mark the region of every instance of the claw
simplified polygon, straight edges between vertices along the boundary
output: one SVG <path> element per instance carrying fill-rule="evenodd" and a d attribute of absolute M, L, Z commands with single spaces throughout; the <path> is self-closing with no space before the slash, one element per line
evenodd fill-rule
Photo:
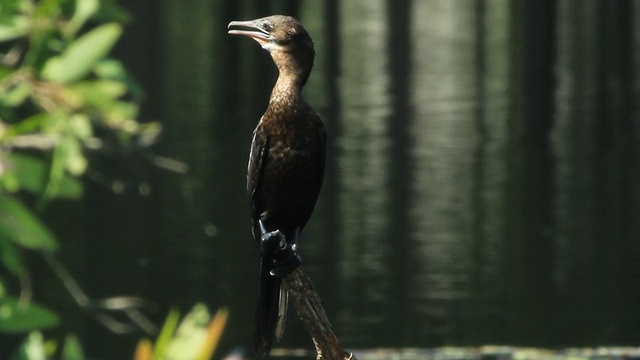
<path fill-rule="evenodd" d="M 258 222 L 260 229 L 261 233 L 263 234 L 267 233 L 267 231 L 262 220 L 258 220 Z"/>
<path fill-rule="evenodd" d="M 296 228 L 294 231 L 292 245 L 291 243 L 291 248 L 295 253 L 297 250 L 297 244 L 299 240 L 300 236 L 300 228 Z"/>

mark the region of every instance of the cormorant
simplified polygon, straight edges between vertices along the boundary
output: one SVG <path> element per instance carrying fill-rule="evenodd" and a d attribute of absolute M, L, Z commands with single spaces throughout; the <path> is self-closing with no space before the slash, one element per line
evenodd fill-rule
<path fill-rule="evenodd" d="M 254 342 L 257 352 L 265 357 L 269 354 L 273 340 L 280 339 L 284 331 L 288 294 L 281 286 L 282 278 L 293 271 L 301 262 L 297 249 L 300 233 L 309 219 L 321 188 L 325 164 L 326 134 L 321 118 L 303 98 L 301 92 L 310 74 L 313 65 L 315 53 L 312 40 L 307 32 L 296 19 L 288 16 L 276 15 L 250 21 L 233 21 L 228 25 L 229 33 L 248 36 L 258 42 L 262 48 L 268 51 L 279 71 L 279 75 L 271 94 L 268 106 L 253 133 L 247 173 L 247 194 L 249 199 L 254 238 L 257 242 L 261 255 L 260 278 L 260 292 L 256 315 L 256 327 Z"/>

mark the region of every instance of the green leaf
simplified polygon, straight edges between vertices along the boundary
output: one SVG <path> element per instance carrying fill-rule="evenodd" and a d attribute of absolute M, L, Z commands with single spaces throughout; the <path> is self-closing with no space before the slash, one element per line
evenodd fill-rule
<path fill-rule="evenodd" d="M 38 195 L 43 193 L 47 184 L 49 165 L 45 160 L 33 156 L 25 155 L 14 152 L 9 155 L 9 159 L 13 172 L 19 184 L 20 188 Z M 59 182 L 56 194 L 57 198 L 76 199 L 81 197 L 83 193 L 83 185 L 78 179 L 68 174 L 63 174 Z"/>
<path fill-rule="evenodd" d="M 42 18 L 57 18 L 61 16 L 62 10 L 61 5 L 65 2 L 58 0 L 43 0 L 36 3 L 36 5 L 34 13 L 37 17 Z"/>
<path fill-rule="evenodd" d="M 92 127 L 89 118 L 86 114 L 73 114 L 69 119 L 69 127 L 72 133 L 78 138 L 82 140 L 86 140 L 92 136 Z"/>
<path fill-rule="evenodd" d="M 166 348 L 166 358 L 173 359 L 183 358 L 196 359 L 207 337 L 207 329 L 211 316 L 205 305 L 201 304 L 196 304 L 190 312 L 185 317 L 180 324 L 175 334 Z"/>
<path fill-rule="evenodd" d="M 42 334 L 38 331 L 33 331 L 35 332 L 31 332 L 25 341 L 20 347 L 16 353 L 9 360 L 46 360 L 46 354 L 44 338 Z"/>
<path fill-rule="evenodd" d="M 14 172 L 9 170 L 5 170 L 0 177 L 0 192 L 4 190 L 9 193 L 14 193 L 20 189 L 20 185 L 18 180 Z"/>
<path fill-rule="evenodd" d="M 83 174 L 87 166 L 87 161 L 82 151 L 82 147 L 80 141 L 76 138 L 69 136 L 63 138 L 58 146 L 60 147 L 62 160 L 64 163 L 65 169 L 70 173 L 77 176 Z"/>
<path fill-rule="evenodd" d="M 58 316 L 53 312 L 41 306 L 31 302 L 27 303 L 21 301 L 15 298 L 9 297 L 0 298 L 0 332 L 5 333 L 22 333 L 40 329 L 55 327 L 59 321 Z"/>
<path fill-rule="evenodd" d="M 7 238 L 19 245 L 32 249 L 46 251 L 53 251 L 58 247 L 56 239 L 46 226 L 45 227 L 34 214 L 20 202 L 9 196 L 0 194 L 0 236 Z"/>
<path fill-rule="evenodd" d="M 82 81 L 69 86 L 69 90 L 76 92 L 79 96 L 83 97 L 85 102 L 92 105 L 102 107 L 108 107 L 110 103 L 123 95 L 127 92 L 127 87 L 125 83 L 113 80 L 99 80 L 97 81 Z"/>
<path fill-rule="evenodd" d="M 0 80 L 2 80 L 7 77 L 7 76 L 12 75 L 15 73 L 15 69 L 12 68 L 4 65 L 0 64 Z"/>
<path fill-rule="evenodd" d="M 0 3 L 3 5 L 1 9 L 7 13 L 10 13 L 23 12 L 25 7 L 25 0 L 4 0 Z"/>
<path fill-rule="evenodd" d="M 62 360 L 81 360 L 85 359 L 85 357 L 80 343 L 78 339 L 75 335 L 67 335 L 62 353 Z"/>
<path fill-rule="evenodd" d="M 143 90 L 140 84 L 133 79 L 125 69 L 121 62 L 117 60 L 107 58 L 107 59 L 102 60 L 95 66 L 95 73 L 104 80 L 117 80 L 125 84 L 129 91 L 135 99 L 140 99 L 143 95 Z"/>
<path fill-rule="evenodd" d="M 20 276 L 22 269 L 23 265 L 19 250 L 16 244 L 12 242 L 8 239 L 4 237 L 0 236 L 0 261 L 9 271 L 9 272 L 15 276 Z"/>
<path fill-rule="evenodd" d="M 99 0 L 76 0 L 75 5 L 75 11 L 70 21 L 69 21 L 66 35 L 70 37 L 75 35 L 82 26 L 99 8 Z"/>
<path fill-rule="evenodd" d="M 64 178 L 65 172 L 65 163 L 66 157 L 64 147 L 59 144 L 54 149 L 52 158 L 50 164 L 48 181 L 45 188 L 43 195 L 41 204 L 47 201 L 56 197 L 58 192 L 60 182 Z"/>
<path fill-rule="evenodd" d="M 6 16 L 3 15 L 0 19 L 0 42 L 11 40 L 21 37 L 27 34 L 29 27 L 29 21 L 27 17 L 18 15 Z"/>
<path fill-rule="evenodd" d="M 42 69 L 43 63 L 51 58 L 51 50 L 50 45 L 56 38 L 58 33 L 47 27 L 34 27 L 29 35 L 29 45 L 24 56 L 23 67 L 28 67 L 40 70 Z"/>
<path fill-rule="evenodd" d="M 83 98 L 86 107 L 89 112 L 93 111 L 97 112 L 97 116 L 104 119 L 103 121 L 109 126 L 116 128 L 122 128 L 124 123 L 128 120 L 134 119 L 137 115 L 139 109 L 137 105 L 126 101 L 117 100 L 127 92 L 127 86 L 124 82 L 113 80 L 100 80 L 98 81 L 84 81 L 73 84 L 68 87 L 69 91 L 76 93 L 78 96 Z M 137 129 L 137 122 L 133 127 Z"/>
<path fill-rule="evenodd" d="M 10 154 L 9 161 L 10 165 L 17 179 L 20 188 L 31 192 L 37 194 L 41 193 L 46 182 L 47 170 L 44 160 L 39 159 L 35 157 L 26 155 L 22 155 L 14 152 Z"/>
<path fill-rule="evenodd" d="M 42 133 L 49 135 L 59 135 L 66 130 L 66 119 L 65 114 L 61 113 L 50 114 L 41 112 L 42 116 L 35 116 L 40 122 L 41 129 Z"/>
<path fill-rule="evenodd" d="M 49 119 L 50 115 L 46 113 L 38 113 L 18 122 L 7 129 L 7 136 L 13 136 L 31 133 L 36 131 L 40 129 L 43 125 L 50 121 Z"/>
<path fill-rule="evenodd" d="M 114 101 L 109 109 L 106 109 L 107 115 L 106 121 L 111 125 L 122 128 L 124 130 L 130 132 L 135 132 L 138 127 L 138 123 L 132 120 L 137 117 L 139 109 L 137 105 L 126 102 L 120 101 Z"/>
<path fill-rule="evenodd" d="M 22 104 L 27 97 L 31 94 L 32 88 L 31 84 L 23 82 L 10 88 L 0 96 L 0 104 L 9 107 L 14 107 Z"/>
<path fill-rule="evenodd" d="M 111 50 L 115 43 L 122 33 L 122 28 L 119 24 L 113 23 L 109 23 L 96 28 L 74 41 L 61 55 L 49 59 L 44 65 L 42 72 L 43 79 L 59 83 L 65 83 L 75 81 L 83 78 L 91 71 L 98 61 L 105 57 Z"/>
<path fill-rule="evenodd" d="M 162 359 L 166 349 L 172 338 L 178 325 L 180 318 L 180 312 L 175 309 L 171 309 L 166 319 L 159 335 L 156 341 L 154 349 L 155 358 Z"/>
<path fill-rule="evenodd" d="M 99 62 L 96 66 L 95 70 L 97 75 L 105 79 L 122 80 L 128 77 L 128 75 L 121 62 L 117 60 L 113 59 L 104 59 Z"/>

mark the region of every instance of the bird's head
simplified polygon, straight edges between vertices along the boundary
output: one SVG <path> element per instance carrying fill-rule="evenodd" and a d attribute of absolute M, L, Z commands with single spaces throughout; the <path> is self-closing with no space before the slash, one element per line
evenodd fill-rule
<path fill-rule="evenodd" d="M 233 21 L 228 24 L 229 34 L 242 35 L 250 37 L 260 44 L 263 49 L 269 51 L 282 76 L 283 75 L 296 75 L 303 85 L 306 81 L 313 65 L 315 54 L 313 43 L 308 33 L 296 19 L 292 17 L 280 15 L 271 16 L 247 21 Z"/>

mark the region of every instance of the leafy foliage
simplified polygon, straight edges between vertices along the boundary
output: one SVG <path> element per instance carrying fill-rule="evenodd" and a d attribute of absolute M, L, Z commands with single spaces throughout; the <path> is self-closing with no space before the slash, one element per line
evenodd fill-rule
<path fill-rule="evenodd" d="M 198 303 L 184 318 L 179 324 L 180 314 L 175 310 L 170 312 L 154 346 L 150 340 L 146 339 L 141 340 L 138 344 L 134 358 L 136 360 L 205 360 L 210 359 L 216 348 L 226 324 L 228 313 L 226 309 L 219 309 L 212 318 L 206 306 Z"/>
<path fill-rule="evenodd" d="M 18 300 L 4 296 L 0 301 L 0 332 L 9 333 L 19 333 L 28 331 L 35 329 L 48 328 L 57 325 L 58 321 L 57 315 L 42 307 L 33 303 L 21 304 Z"/>
<path fill-rule="evenodd" d="M 32 331 L 27 337 L 18 350 L 9 360 L 46 360 L 52 358 L 57 349 L 57 344 L 50 341 L 46 341 L 41 332 L 37 331 Z M 68 335 L 63 344 L 60 359 L 63 360 L 82 360 L 86 359 L 78 338 L 73 335 Z"/>
<path fill-rule="evenodd" d="M 160 129 L 156 123 L 141 124 L 137 120 L 141 90 L 129 76 L 120 62 L 108 57 L 123 31 L 122 24 L 129 16 L 111 0 L 3 0 L 0 4 L 0 264 L 15 281 L 0 277 L 0 333 L 30 333 L 16 358 L 43 359 L 50 355 L 38 330 L 54 326 L 59 322 L 57 315 L 43 306 L 32 302 L 28 291 L 22 291 L 20 298 L 11 295 L 20 289 L 10 289 L 7 284 L 20 283 L 27 273 L 22 254 L 26 251 L 53 252 L 60 247 L 59 241 L 37 214 L 53 200 L 78 200 L 84 192 L 81 177 L 90 166 L 87 154 L 107 147 L 141 145 L 152 143 Z M 69 337 L 63 347 L 62 358 L 71 360 L 84 358 L 76 337 Z"/>

